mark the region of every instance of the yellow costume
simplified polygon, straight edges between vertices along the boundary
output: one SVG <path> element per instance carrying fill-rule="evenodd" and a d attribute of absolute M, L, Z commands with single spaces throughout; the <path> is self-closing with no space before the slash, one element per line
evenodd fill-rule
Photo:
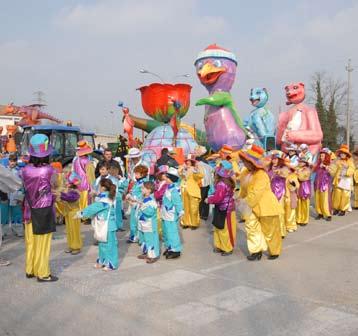
<path fill-rule="evenodd" d="M 33 275 L 39 278 L 46 278 L 50 276 L 50 269 L 49 262 L 51 246 L 52 233 L 36 235 L 34 233 L 33 235 L 32 222 L 25 224 L 25 247 L 26 251 L 25 264 L 25 271 L 27 275 Z"/>
<path fill-rule="evenodd" d="M 259 221 L 257 216 L 253 213 L 242 213 L 241 215 L 245 222 L 245 228 L 247 236 L 247 243 L 248 249 L 250 254 L 261 252 L 267 250 L 267 246 L 265 238 L 262 232 L 261 225 Z M 243 168 L 240 174 L 240 189 L 238 197 L 240 199 L 245 199 L 247 196 L 247 189 L 248 185 L 251 181 L 252 175 L 246 168 Z"/>
<path fill-rule="evenodd" d="M 354 163 L 350 160 L 338 159 L 335 163 L 333 183 L 333 188 L 332 203 L 333 209 L 337 211 L 346 212 L 350 205 L 350 200 L 352 188 L 353 177 L 355 170 Z"/>
<path fill-rule="evenodd" d="M 280 255 L 282 248 L 282 240 L 281 236 L 279 216 L 283 214 L 283 210 L 277 199 L 271 189 L 270 180 L 266 172 L 262 169 L 258 169 L 253 172 L 247 187 L 247 195 L 244 199 L 251 208 L 256 220 L 261 224 L 261 228 L 267 244 L 270 255 Z"/>
<path fill-rule="evenodd" d="M 353 207 L 354 209 L 358 209 L 358 168 L 357 165 L 354 173 L 354 207 Z"/>
<path fill-rule="evenodd" d="M 310 209 L 310 205 L 311 187 L 310 183 L 311 171 L 309 167 L 299 167 L 296 171 L 298 179 L 300 186 L 296 211 L 296 220 L 298 224 L 303 225 L 307 225 L 309 221 Z"/>
<path fill-rule="evenodd" d="M 298 201 L 297 194 L 299 187 L 299 183 L 297 175 L 294 173 L 289 173 L 286 179 L 286 187 L 284 207 L 285 217 L 285 224 L 287 232 L 293 232 L 297 230 L 296 214 L 297 202 Z"/>
<path fill-rule="evenodd" d="M 202 178 L 203 178 L 203 174 L 199 172 L 192 168 L 190 168 L 188 172 L 182 176 L 182 194 L 184 210 L 184 214 L 181 223 L 183 227 L 192 227 L 197 228 L 200 224 L 199 205 L 201 198 L 200 186 L 199 184 Z"/>

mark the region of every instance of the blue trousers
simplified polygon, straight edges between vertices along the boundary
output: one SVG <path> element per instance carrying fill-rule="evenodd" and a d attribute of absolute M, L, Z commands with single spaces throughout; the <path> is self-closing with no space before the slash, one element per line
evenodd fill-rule
<path fill-rule="evenodd" d="M 116 222 L 118 229 L 122 229 L 123 227 L 123 223 L 122 206 L 122 195 L 119 196 L 121 197 L 117 197 L 116 200 Z"/>
<path fill-rule="evenodd" d="M 138 223 L 136 213 L 136 209 L 133 205 L 131 208 L 130 217 L 130 234 L 129 239 L 133 241 L 137 241 L 138 239 Z"/>
<path fill-rule="evenodd" d="M 163 240 L 165 247 L 170 251 L 177 252 L 181 252 L 182 250 L 182 246 L 179 233 L 179 223 L 176 221 L 170 221 L 162 220 Z"/>
<path fill-rule="evenodd" d="M 118 242 L 117 238 L 116 233 L 115 231 L 109 231 L 107 235 L 107 242 L 99 242 L 98 246 L 99 250 L 99 252 L 97 262 L 98 263 L 108 267 L 112 269 L 117 269 L 119 265 L 118 248 Z"/>

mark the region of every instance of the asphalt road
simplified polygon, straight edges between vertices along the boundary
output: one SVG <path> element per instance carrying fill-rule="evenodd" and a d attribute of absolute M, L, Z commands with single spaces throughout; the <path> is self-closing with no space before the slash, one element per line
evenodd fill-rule
<path fill-rule="evenodd" d="M 358 336 L 358 211 L 341 218 L 335 217 L 333 222 L 316 221 L 312 218 L 309 225 L 288 236 L 284 241 L 284 249 L 281 257 L 273 262 L 265 257 L 260 261 L 248 262 L 245 257 L 247 253 L 243 224 L 239 225 L 239 244 L 233 255 L 224 257 L 212 253 L 210 226 L 204 222 L 198 231 L 186 230 L 182 232 L 184 243 L 184 253 L 179 260 L 161 260 L 151 266 L 136 258 L 140 248 L 135 245 L 128 246 L 125 242 L 126 233 L 119 233 L 121 265 L 117 271 L 106 273 L 92 268 L 98 251 L 91 243 L 92 239 L 89 226 L 82 227 L 85 240 L 84 252 L 76 257 L 63 253 L 66 246 L 63 227 L 59 227 L 53 246 L 51 261 L 52 271 L 61 279 L 56 283 L 39 283 L 32 279 L 26 279 L 24 272 L 24 246 L 22 239 L 12 238 L 6 241 L 0 254 L 12 261 L 12 265 L 0 268 L 0 335 L 14 336 L 37 335 L 85 336 L 98 335 L 193 335 L 312 336 Z"/>

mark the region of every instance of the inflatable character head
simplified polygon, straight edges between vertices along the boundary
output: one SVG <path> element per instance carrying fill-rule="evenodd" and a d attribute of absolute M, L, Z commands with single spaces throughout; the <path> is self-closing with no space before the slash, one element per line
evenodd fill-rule
<path fill-rule="evenodd" d="M 195 65 L 198 77 L 201 83 L 206 87 L 209 92 L 222 91 L 230 91 L 233 85 L 236 76 L 237 60 L 235 55 L 231 52 L 214 44 L 207 47 L 204 51 L 200 52 L 194 64 Z"/>
<path fill-rule="evenodd" d="M 253 106 L 257 108 L 259 108 L 264 107 L 268 100 L 268 93 L 266 89 L 267 88 L 254 88 L 252 89 L 251 90 L 250 97 L 250 101 Z"/>
<path fill-rule="evenodd" d="M 290 84 L 285 87 L 286 95 L 287 100 L 286 105 L 297 104 L 301 103 L 305 98 L 305 86 L 301 81 L 300 83 L 296 83 Z"/>

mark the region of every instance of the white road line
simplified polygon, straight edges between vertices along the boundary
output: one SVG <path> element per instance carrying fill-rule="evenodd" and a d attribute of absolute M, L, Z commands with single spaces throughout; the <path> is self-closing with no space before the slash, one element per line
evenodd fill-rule
<path fill-rule="evenodd" d="M 355 223 L 348 224 L 332 230 L 326 232 L 318 235 L 314 237 L 303 240 L 303 241 L 287 245 L 283 247 L 283 250 L 289 249 L 307 243 L 317 240 L 335 233 L 341 231 L 357 226 L 358 226 L 358 222 L 353 222 Z M 227 267 L 239 264 L 246 261 L 246 259 L 239 259 L 241 260 L 236 260 L 231 262 L 225 263 L 215 266 L 207 268 L 201 269 L 200 272 L 205 273 L 216 272 L 214 271 L 220 270 Z"/>

